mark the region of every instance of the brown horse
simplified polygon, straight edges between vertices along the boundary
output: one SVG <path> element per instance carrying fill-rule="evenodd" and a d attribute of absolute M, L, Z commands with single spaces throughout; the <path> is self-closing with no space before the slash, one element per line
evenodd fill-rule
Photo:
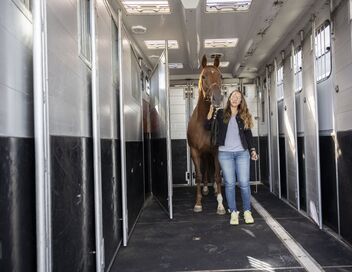
<path fill-rule="evenodd" d="M 217 56 L 214 61 L 214 65 L 207 65 L 207 60 L 204 54 L 202 61 L 202 69 L 199 80 L 199 96 L 197 104 L 188 123 L 187 136 L 188 143 L 190 147 L 192 159 L 195 167 L 197 188 L 196 197 L 196 202 L 194 208 L 195 212 L 202 212 L 202 205 L 201 201 L 202 197 L 201 188 L 201 182 L 204 181 L 203 193 L 208 194 L 207 182 L 208 184 L 208 164 L 212 162 L 214 163 L 214 176 L 216 184 L 214 187 L 218 202 L 217 213 L 220 214 L 225 214 L 225 210 L 222 203 L 223 199 L 221 193 L 221 188 L 220 165 L 218 159 L 218 148 L 211 144 L 211 138 L 210 131 L 205 129 L 205 125 L 208 113 L 211 105 L 216 108 L 220 106 L 222 100 L 221 89 L 221 73 L 218 68 L 219 64 L 219 59 Z M 202 174 L 202 169 L 205 169 Z"/>

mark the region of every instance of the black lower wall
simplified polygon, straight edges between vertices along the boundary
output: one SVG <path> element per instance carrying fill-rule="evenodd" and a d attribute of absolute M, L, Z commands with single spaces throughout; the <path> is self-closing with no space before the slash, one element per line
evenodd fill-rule
<path fill-rule="evenodd" d="M 129 234 L 144 204 L 144 198 L 145 194 L 143 168 L 143 143 L 138 141 L 134 142 L 126 142 L 126 165 L 127 187 L 127 200 L 128 216 L 128 220 Z"/>
<path fill-rule="evenodd" d="M 352 130 L 348 131 L 340 132 L 337 133 L 337 137 L 339 149 L 338 160 L 338 169 L 339 191 L 340 222 L 340 228 L 342 237 L 352 244 L 352 177 Z"/>
<path fill-rule="evenodd" d="M 333 229 L 334 231 L 338 232 L 338 220 L 337 201 L 336 172 L 335 153 L 335 149 L 334 138 L 331 136 L 319 136 L 320 156 L 320 165 L 321 183 L 322 205 L 322 215 L 323 223 Z"/>
<path fill-rule="evenodd" d="M 36 271 L 36 217 L 35 194 L 35 164 L 34 139 L 27 138 L 0 137 L 0 271 L 20 271 L 32 272 Z"/>
<path fill-rule="evenodd" d="M 61 272 L 64 271 L 95 271 L 96 266 L 95 255 L 94 201 L 93 156 L 93 147 L 91 138 L 51 136 L 51 171 L 52 193 L 52 247 L 53 271 Z"/>
<path fill-rule="evenodd" d="M 105 253 L 105 271 L 112 262 L 117 249 L 122 240 L 122 205 L 121 182 L 121 172 L 120 141 L 112 139 L 101 139 L 101 162 L 102 184 L 102 196 L 103 218 L 104 251 Z"/>
<path fill-rule="evenodd" d="M 152 138 L 151 143 L 151 155 L 152 159 L 151 163 L 152 179 L 152 191 L 154 195 L 160 202 L 163 206 L 167 208 L 168 206 L 167 200 L 168 196 L 168 185 L 167 180 L 168 182 L 167 173 L 167 147 L 165 138 L 158 139 Z"/>
<path fill-rule="evenodd" d="M 260 176 L 261 182 L 268 186 L 269 186 L 269 164 L 268 145 L 268 136 L 263 136 L 259 137 L 259 153 L 260 159 L 259 157 Z"/>
<path fill-rule="evenodd" d="M 280 135 L 279 140 L 279 155 L 280 173 L 280 179 L 281 191 L 281 195 L 283 198 L 287 198 L 287 187 L 286 172 L 286 168 L 285 141 L 285 137 L 281 137 Z"/>
<path fill-rule="evenodd" d="M 299 182 L 300 204 L 300 208 L 305 211 L 307 211 L 306 198 L 306 186 L 305 167 L 305 152 L 304 141 L 304 137 L 300 136 L 298 138 L 297 136 L 298 156 L 298 166 Z"/>
<path fill-rule="evenodd" d="M 172 166 L 173 180 L 173 184 L 177 184 L 178 185 L 183 184 L 187 184 L 186 178 L 187 166 L 187 141 L 184 139 L 176 139 L 178 140 L 173 140 L 171 141 L 172 153 Z"/>

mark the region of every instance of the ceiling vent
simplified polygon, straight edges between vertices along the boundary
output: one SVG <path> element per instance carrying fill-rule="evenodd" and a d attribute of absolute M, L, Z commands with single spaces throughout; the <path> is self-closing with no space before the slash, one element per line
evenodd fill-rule
<path fill-rule="evenodd" d="M 135 26 L 132 26 L 131 29 L 134 34 L 145 34 L 147 30 L 147 28 L 143 26 L 139 25 Z"/>
<path fill-rule="evenodd" d="M 241 12 L 248 11 L 250 7 L 252 0 L 207 0 L 206 3 L 206 12 L 212 13 L 227 12 Z"/>
<path fill-rule="evenodd" d="M 122 3 L 127 13 L 127 14 L 140 15 L 151 15 L 166 14 L 170 14 L 170 8 L 169 4 L 167 0 L 163 1 L 164 0 L 148 0 L 140 1 L 142 0 L 137 1 L 131 0 L 122 0 Z"/>
<path fill-rule="evenodd" d="M 210 53 L 210 58 L 213 59 L 215 59 L 217 57 L 221 59 L 224 55 L 223 53 L 212 53 L 211 55 Z"/>

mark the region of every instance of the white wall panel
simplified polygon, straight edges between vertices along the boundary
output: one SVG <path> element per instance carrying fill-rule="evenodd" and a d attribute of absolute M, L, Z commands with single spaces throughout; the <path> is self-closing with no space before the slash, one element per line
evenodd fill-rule
<path fill-rule="evenodd" d="M 50 0 L 47 4 L 47 20 L 48 54 L 48 86 L 49 90 L 50 130 L 50 135 L 81 136 L 89 137 L 91 134 L 91 101 L 90 97 L 91 93 L 90 89 L 91 75 L 91 70 L 82 60 L 79 56 L 78 43 L 78 34 L 77 1 L 65 0 Z"/>
<path fill-rule="evenodd" d="M 351 46 L 352 42 L 351 37 L 351 23 L 348 10 L 348 1 L 343 1 L 340 6 L 338 12 L 334 17 L 335 27 L 334 54 L 335 58 L 335 83 L 339 89 L 338 93 L 334 92 L 335 109 L 336 127 L 337 132 L 338 131 L 352 130 L 352 82 L 351 78 L 352 72 L 352 51 Z"/>
<path fill-rule="evenodd" d="M 0 2 L 0 64 L 0 136 L 29 137 L 33 137 L 33 85 L 32 40 L 32 23 L 19 9 L 11 0 L 4 0 Z"/>
<path fill-rule="evenodd" d="M 97 33 L 98 39 L 97 43 L 98 57 L 98 70 L 100 111 L 100 124 L 101 138 L 113 139 L 117 139 L 117 131 L 116 127 L 117 123 L 117 116 L 116 111 L 117 99 L 116 94 L 113 89 L 112 62 L 112 43 L 113 45 L 112 38 L 113 37 L 112 30 L 112 25 L 113 23 L 110 15 L 102 0 L 98 6 L 97 4 Z"/>

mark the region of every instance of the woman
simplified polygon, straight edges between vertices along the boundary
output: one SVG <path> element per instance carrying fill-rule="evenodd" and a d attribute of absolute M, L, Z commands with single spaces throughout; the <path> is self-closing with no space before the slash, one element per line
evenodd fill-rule
<path fill-rule="evenodd" d="M 219 147 L 219 151 L 218 156 L 225 182 L 225 191 L 229 210 L 231 213 L 230 225 L 239 225 L 239 211 L 237 210 L 235 198 L 235 188 L 236 176 L 240 186 L 244 213 L 244 219 L 246 224 L 253 224 L 254 220 L 251 213 L 250 198 L 251 194 L 249 182 L 250 168 L 250 159 L 257 160 L 258 156 L 252 142 L 252 134 L 251 129 L 253 125 L 252 117 L 248 110 L 246 101 L 240 91 L 234 90 L 230 95 L 224 109 L 218 110 L 215 117 L 218 125 L 218 133 L 216 139 L 216 143 Z M 208 121 L 208 127 L 211 123 L 210 119 L 214 118 L 214 109 L 211 107 L 207 117 Z"/>

